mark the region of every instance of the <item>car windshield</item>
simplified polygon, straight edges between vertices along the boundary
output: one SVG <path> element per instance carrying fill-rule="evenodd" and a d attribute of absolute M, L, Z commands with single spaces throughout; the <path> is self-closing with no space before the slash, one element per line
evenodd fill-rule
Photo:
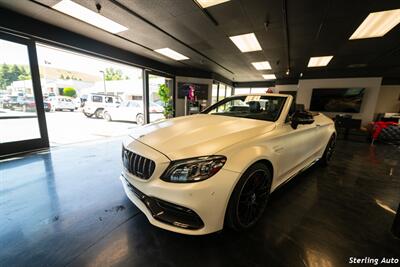
<path fill-rule="evenodd" d="M 224 99 L 217 103 L 204 110 L 203 113 L 207 114 L 228 116 L 245 118 L 261 120 L 272 121 L 276 121 L 279 117 L 284 104 L 286 100 L 285 96 L 252 95 L 245 95 L 243 96 L 235 96 Z"/>

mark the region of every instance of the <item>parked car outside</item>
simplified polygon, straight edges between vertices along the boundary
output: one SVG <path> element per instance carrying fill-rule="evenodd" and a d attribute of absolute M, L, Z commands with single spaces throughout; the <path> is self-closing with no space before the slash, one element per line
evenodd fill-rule
<path fill-rule="evenodd" d="M 92 117 L 94 114 L 96 118 L 103 118 L 103 112 L 105 108 L 117 107 L 122 102 L 120 98 L 115 96 L 110 95 L 96 94 L 89 94 L 84 102 L 83 108 L 82 112 L 83 110 L 84 115 L 88 117 Z"/>
<path fill-rule="evenodd" d="M 104 119 L 108 121 L 116 120 L 119 121 L 130 121 L 135 122 L 139 125 L 143 125 L 145 120 L 144 119 L 144 115 L 143 100 L 130 100 L 124 102 L 118 106 L 105 108 L 103 114 Z M 152 102 L 150 105 L 150 117 L 153 122 L 159 120 L 164 119 L 163 111 L 163 107 L 157 104 Z"/>
<path fill-rule="evenodd" d="M 238 231 L 252 227 L 261 218 L 270 193 L 318 161 L 323 165 L 328 165 L 334 150 L 336 133 L 333 121 L 323 114 L 296 110 L 292 95 L 274 94 L 261 94 L 259 95 L 240 95 L 228 97 L 205 109 L 201 114 L 171 119 L 136 128 L 123 143 L 122 156 L 123 168 L 120 178 L 127 196 L 145 215 L 151 224 L 171 231 L 193 235 L 202 235 L 222 230 L 225 224 Z"/>
<path fill-rule="evenodd" d="M 60 96 L 56 96 L 52 97 L 49 97 L 47 101 L 46 102 L 50 103 L 50 105 L 51 111 L 66 110 L 68 110 L 72 112 L 75 110 L 75 104 L 72 97 Z"/>
<path fill-rule="evenodd" d="M 50 112 L 51 110 L 51 104 L 49 100 L 47 99 L 45 99 L 44 101 L 43 99 L 44 109 L 46 112 Z"/>
<path fill-rule="evenodd" d="M 9 96 L 7 99 L 3 100 L 3 108 L 11 109 L 12 110 L 16 110 L 21 109 L 25 102 L 25 96 L 23 95 L 11 95 L 13 96 Z"/>

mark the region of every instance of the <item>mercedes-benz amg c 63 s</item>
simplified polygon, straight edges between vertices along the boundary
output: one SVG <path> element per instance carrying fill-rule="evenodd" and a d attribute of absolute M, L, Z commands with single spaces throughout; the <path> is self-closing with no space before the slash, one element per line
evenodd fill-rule
<path fill-rule="evenodd" d="M 296 109 L 292 95 L 264 94 L 262 95 L 239 95 L 226 98 L 204 110 L 201 114 L 161 121 L 138 128 L 124 141 L 122 150 L 123 170 L 120 178 L 127 196 L 146 216 L 153 225 L 172 231 L 185 234 L 198 235 L 206 234 L 222 230 L 225 224 L 236 230 L 244 230 L 254 225 L 262 215 L 271 192 L 319 160 L 325 166 L 331 158 L 334 149 L 336 132 L 333 121 L 321 113 L 312 113 Z"/>

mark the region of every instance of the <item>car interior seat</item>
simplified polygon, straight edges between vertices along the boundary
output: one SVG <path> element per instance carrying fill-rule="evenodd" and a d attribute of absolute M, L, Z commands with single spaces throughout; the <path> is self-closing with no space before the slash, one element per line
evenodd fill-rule
<path fill-rule="evenodd" d="M 250 101 L 249 104 L 249 109 L 250 113 L 260 113 L 261 111 L 261 106 L 259 102 L 257 101 Z"/>

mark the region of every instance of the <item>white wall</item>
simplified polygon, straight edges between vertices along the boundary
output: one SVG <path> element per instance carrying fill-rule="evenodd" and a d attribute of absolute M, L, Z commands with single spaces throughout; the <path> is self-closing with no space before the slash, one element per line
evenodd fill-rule
<path fill-rule="evenodd" d="M 175 87 L 177 91 L 178 89 L 178 83 L 181 82 L 193 83 L 202 84 L 208 84 L 208 97 L 207 106 L 211 104 L 211 97 L 213 80 L 211 79 L 205 79 L 199 78 L 187 77 L 177 76 L 176 79 L 176 85 Z M 178 98 L 178 94 L 176 91 L 176 100 L 175 98 L 176 104 L 176 108 L 175 106 L 176 112 L 176 116 L 183 116 L 184 114 L 184 99 L 180 99 Z"/>
<path fill-rule="evenodd" d="M 389 85 L 385 86 L 381 86 L 381 87 L 376 107 L 375 113 L 396 113 L 400 112 L 400 85 Z"/>
<path fill-rule="evenodd" d="M 274 93 L 279 93 L 281 91 L 297 91 L 298 89 L 298 84 L 290 84 L 288 85 L 276 85 L 273 89 Z"/>
<path fill-rule="evenodd" d="M 309 109 L 312 92 L 313 88 L 336 88 L 357 87 L 361 87 L 366 89 L 361 106 L 360 113 L 351 113 L 354 119 L 362 119 L 362 124 L 364 125 L 370 122 L 374 119 L 375 109 L 377 102 L 381 85 L 382 77 L 378 77 L 376 78 L 347 78 L 325 79 L 309 79 L 299 80 L 298 90 L 297 97 L 297 103 L 305 105 L 306 109 Z M 332 117 L 340 113 L 327 112 L 326 115 Z"/>

